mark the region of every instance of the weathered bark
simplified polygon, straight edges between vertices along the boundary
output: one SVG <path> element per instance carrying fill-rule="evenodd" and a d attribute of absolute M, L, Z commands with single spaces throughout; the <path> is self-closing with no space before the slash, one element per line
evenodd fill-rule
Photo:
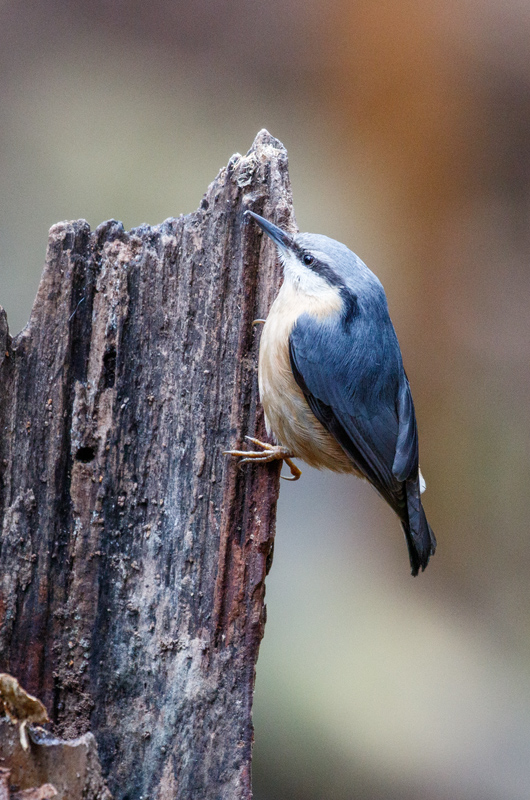
<path fill-rule="evenodd" d="M 0 749 L 3 765 L 9 765 L 6 783 L 18 789 L 6 793 L 5 799 L 0 792 L 0 800 L 42 800 L 55 797 L 59 800 L 111 800 L 102 777 L 95 739 L 90 732 L 78 738 L 63 741 L 37 731 L 38 736 L 33 735 L 32 746 L 26 751 L 21 745 L 17 728 L 8 722 L 0 720 Z M 49 780 L 53 776 L 53 783 Z"/>
<path fill-rule="evenodd" d="M 253 318 L 265 315 L 281 280 L 273 249 L 262 238 L 258 227 L 242 216 L 246 207 L 289 227 L 293 217 L 285 149 L 262 130 L 246 157 L 234 156 L 210 186 L 197 212 L 153 227 L 142 226 L 127 233 L 119 222 L 105 222 L 93 234 L 85 221 L 61 223 L 51 228 L 45 269 L 28 326 L 14 340 L 9 337 L 5 315 L 0 309 L 0 665 L 46 705 L 58 735 L 72 737 L 91 731 L 96 737 L 104 774 L 114 798 L 250 798 L 251 712 L 255 665 L 264 624 L 264 579 L 271 560 L 279 466 L 241 470 L 221 453 L 226 446 L 242 444 L 247 433 L 265 436 L 256 380 L 259 329 L 252 327 Z"/>

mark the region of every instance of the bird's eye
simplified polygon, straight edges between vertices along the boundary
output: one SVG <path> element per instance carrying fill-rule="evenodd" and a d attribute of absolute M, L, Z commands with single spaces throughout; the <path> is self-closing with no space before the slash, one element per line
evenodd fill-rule
<path fill-rule="evenodd" d="M 306 266 L 310 266 L 314 263 L 315 259 L 311 254 L 306 253 L 303 257 L 303 262 Z"/>

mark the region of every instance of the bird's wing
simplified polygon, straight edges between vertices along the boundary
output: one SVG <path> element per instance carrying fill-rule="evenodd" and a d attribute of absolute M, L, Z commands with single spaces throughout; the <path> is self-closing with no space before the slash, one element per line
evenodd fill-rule
<path fill-rule="evenodd" d="M 415 477 L 418 471 L 418 436 L 415 412 L 410 387 L 407 376 L 403 370 L 398 392 L 397 403 L 397 412 L 399 423 L 399 428 L 394 461 L 392 471 L 396 478 L 401 481 L 408 480 Z"/>
<path fill-rule="evenodd" d="M 290 357 L 293 374 L 315 416 L 340 444 L 354 463 L 402 519 L 406 517 L 406 493 L 403 481 L 418 474 L 418 452 L 415 416 L 409 387 L 401 362 L 398 343 L 393 330 L 378 363 L 374 363 L 374 355 L 360 338 L 360 345 L 352 341 L 351 332 L 341 325 L 323 327 L 306 314 L 299 318 L 290 335 Z M 376 380 L 380 385 L 374 389 Z"/>

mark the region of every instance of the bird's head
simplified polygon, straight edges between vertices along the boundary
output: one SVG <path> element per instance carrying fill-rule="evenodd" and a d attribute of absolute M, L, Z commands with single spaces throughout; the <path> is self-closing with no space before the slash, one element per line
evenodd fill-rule
<path fill-rule="evenodd" d="M 285 279 L 296 285 L 305 293 L 319 297 L 332 291 L 340 295 L 343 300 L 376 294 L 380 295 L 382 288 L 378 279 L 354 253 L 343 244 L 324 235 L 306 233 L 290 234 L 252 211 L 246 211 L 275 243 L 284 269 Z"/>

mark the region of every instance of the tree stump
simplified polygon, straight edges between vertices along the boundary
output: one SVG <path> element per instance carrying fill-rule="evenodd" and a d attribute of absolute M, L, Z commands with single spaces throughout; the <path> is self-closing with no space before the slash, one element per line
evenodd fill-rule
<path fill-rule="evenodd" d="M 120 222 L 108 221 L 92 232 L 85 221 L 59 223 L 51 228 L 45 268 L 28 326 L 12 340 L 0 308 L 0 671 L 9 672 L 46 705 L 57 736 L 78 737 L 90 731 L 95 736 L 104 775 L 113 798 L 230 798 L 250 798 L 251 712 L 256 660 L 265 622 L 264 583 L 272 554 L 280 466 L 238 468 L 221 450 L 244 442 L 245 434 L 265 435 L 257 388 L 257 357 L 260 329 L 252 326 L 253 319 L 266 314 L 282 280 L 273 246 L 243 214 L 248 208 L 288 228 L 294 226 L 286 152 L 280 142 L 262 130 L 245 158 L 235 154 L 208 189 L 197 212 L 126 232 Z"/>

